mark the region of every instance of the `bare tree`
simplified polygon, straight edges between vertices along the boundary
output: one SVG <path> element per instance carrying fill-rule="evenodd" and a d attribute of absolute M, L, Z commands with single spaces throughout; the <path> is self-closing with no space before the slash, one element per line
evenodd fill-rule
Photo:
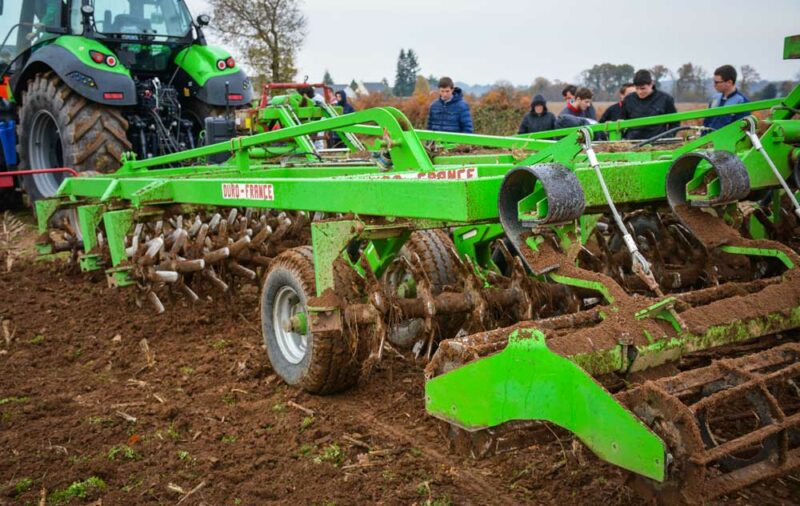
<path fill-rule="evenodd" d="M 676 100 L 687 101 L 700 101 L 706 99 L 706 94 L 705 83 L 708 77 L 705 71 L 701 66 L 690 63 L 685 63 L 678 68 L 675 88 Z"/>
<path fill-rule="evenodd" d="M 738 89 L 744 94 L 750 94 L 750 86 L 761 80 L 761 77 L 758 71 L 750 65 L 742 65 L 740 71 L 740 77 L 738 83 Z"/>
<path fill-rule="evenodd" d="M 214 12 L 212 27 L 235 45 L 242 53 L 246 61 L 257 74 L 265 74 L 272 82 L 292 81 L 296 72 L 295 63 L 295 55 L 305 39 L 307 20 L 300 10 L 298 0 L 209 0 Z"/>
<path fill-rule="evenodd" d="M 665 66 L 661 64 L 656 64 L 651 70 L 652 75 L 656 85 L 660 88 L 661 81 L 666 77 L 672 76 L 672 72 Z"/>
<path fill-rule="evenodd" d="M 634 67 L 628 64 L 619 64 L 603 63 L 594 65 L 592 68 L 584 70 L 581 74 L 581 79 L 584 84 L 595 92 L 596 98 L 605 99 L 614 99 L 618 90 L 623 83 L 631 81 L 634 73 Z"/>

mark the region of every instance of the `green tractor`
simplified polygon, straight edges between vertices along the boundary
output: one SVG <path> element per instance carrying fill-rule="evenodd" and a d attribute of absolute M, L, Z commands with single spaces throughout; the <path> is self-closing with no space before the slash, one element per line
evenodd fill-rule
<path fill-rule="evenodd" d="M 0 175 L 0 206 L 8 206 L 20 200 L 16 186 L 23 187 L 32 202 L 53 195 L 67 174 L 63 172 L 41 172 L 18 179 L 3 175 L 3 171 L 24 171 L 68 167 L 77 172 L 109 173 L 119 168 L 126 152 L 133 152 L 140 159 L 173 153 L 197 146 L 202 140 L 205 118 L 224 115 L 227 109 L 249 105 L 253 86 L 227 50 L 207 45 L 203 32 L 211 18 L 202 14 L 193 20 L 184 0 L 0 0 L 0 50 Z"/>

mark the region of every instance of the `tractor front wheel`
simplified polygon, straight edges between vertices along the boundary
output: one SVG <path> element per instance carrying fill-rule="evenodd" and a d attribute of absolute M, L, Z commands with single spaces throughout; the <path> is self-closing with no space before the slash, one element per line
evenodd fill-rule
<path fill-rule="evenodd" d="M 130 150 L 131 145 L 126 136 L 128 123 L 117 109 L 90 101 L 76 93 L 52 71 L 38 74 L 28 82 L 19 113 L 20 121 L 18 127 L 20 170 L 69 167 L 79 172 L 94 171 L 107 174 L 119 168 L 123 152 Z M 54 195 L 66 175 L 61 172 L 26 176 L 22 182 L 31 202 Z"/>

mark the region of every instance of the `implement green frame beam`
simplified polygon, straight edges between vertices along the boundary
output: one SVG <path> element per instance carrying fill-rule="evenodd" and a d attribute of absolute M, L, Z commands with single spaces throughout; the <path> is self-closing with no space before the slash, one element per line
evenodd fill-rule
<path fill-rule="evenodd" d="M 455 181 L 420 179 L 377 180 L 338 178 L 268 178 L 268 172 L 260 177 L 194 178 L 157 179 L 157 172 L 154 178 L 117 179 L 116 177 L 71 178 L 65 182 L 60 191 L 60 195 L 79 195 L 98 198 L 102 189 L 97 183 L 100 179 L 111 185 L 114 180 L 120 180 L 118 198 L 129 200 L 133 207 L 149 205 L 173 203 L 279 209 L 284 210 L 305 210 L 428 219 L 465 222 L 497 218 L 496 196 L 503 177 L 480 178 L 468 181 Z M 229 191 L 238 192 L 240 188 L 252 189 L 253 196 L 233 197 Z"/>
<path fill-rule="evenodd" d="M 352 167 L 342 168 L 340 177 L 314 177 L 314 169 L 251 169 L 242 172 L 221 167 L 218 175 L 206 170 L 198 177 L 160 177 L 162 171 L 143 171 L 130 178 L 120 174 L 87 178 L 67 178 L 59 191 L 59 195 L 94 198 L 108 196 L 108 186 L 115 185 L 112 197 L 129 201 L 132 206 L 172 203 L 336 212 L 464 222 L 489 220 L 497 217 L 497 196 L 504 169 L 487 169 L 491 176 L 460 180 L 417 178 L 414 172 L 402 179 L 402 171 L 356 175 Z M 664 180 L 672 159 L 660 160 L 604 163 L 601 169 L 615 203 L 622 204 L 663 200 L 665 196 Z M 790 172 L 789 161 L 792 145 L 784 143 L 786 128 L 783 122 L 774 122 L 761 138 L 765 148 L 785 178 Z M 762 156 L 748 147 L 740 156 L 748 171 L 752 190 L 777 187 L 778 183 Z M 573 163 L 573 169 L 584 191 L 587 211 L 604 209 L 607 205 L 594 171 L 583 162 Z M 529 157 L 525 162 L 534 163 L 573 156 L 580 148 L 569 138 Z M 744 136 L 735 124 L 708 136 L 708 143 L 724 145 L 740 144 Z M 191 171 L 186 169 L 167 169 L 164 174 L 191 176 Z M 328 168 L 328 174 L 336 174 L 336 170 Z M 305 177 L 285 177 L 294 174 Z M 284 177 L 270 177 L 274 173 Z"/>
<path fill-rule="evenodd" d="M 631 345 L 621 344 L 591 352 L 578 354 L 567 357 L 585 370 L 587 374 L 596 377 L 612 373 L 625 373 L 639 371 L 678 360 L 686 354 L 722 346 L 740 343 L 759 337 L 800 327 L 800 306 L 756 317 L 708 327 L 702 333 L 680 332 L 675 336 L 650 336 L 650 344 L 642 346 L 634 346 L 635 354 L 630 350 Z"/>
<path fill-rule="evenodd" d="M 421 141 L 447 143 L 490 148 L 496 148 L 514 150 L 540 150 L 548 147 L 557 141 L 532 139 L 521 137 L 512 137 L 446 132 L 423 130 L 414 130 Z M 340 129 L 352 133 L 378 137 L 382 135 L 381 128 L 367 125 L 355 125 Z"/>
<path fill-rule="evenodd" d="M 663 442 L 637 418 L 615 400 L 613 396 L 572 362 L 547 349 L 544 334 L 534 329 L 519 329 L 509 335 L 509 344 L 502 352 L 466 365 L 427 381 L 425 386 L 427 411 L 432 415 L 469 430 L 495 426 L 514 420 L 539 420 L 553 423 L 572 432 L 602 459 L 657 481 L 664 481 L 666 464 L 666 448 Z"/>
<path fill-rule="evenodd" d="M 711 117 L 765 110 L 784 104 L 784 98 L 777 98 L 709 109 L 704 109 L 626 120 L 596 124 L 585 127 L 594 132 L 618 133 L 625 129 L 669 123 L 676 123 L 681 121 L 701 119 Z M 520 137 L 531 139 L 546 139 L 566 136 L 576 131 L 576 128 L 565 128 L 530 134 L 524 134 Z"/>
<path fill-rule="evenodd" d="M 328 130 L 338 130 L 348 126 L 364 123 L 375 123 L 385 132 L 392 145 L 389 149 L 394 167 L 400 170 L 432 170 L 432 164 L 423 146 L 408 120 L 399 110 L 390 107 L 369 109 L 339 117 L 316 121 L 278 130 L 245 137 L 237 137 L 229 141 L 144 160 L 126 161 L 116 175 L 122 175 L 144 169 L 179 163 L 216 154 L 232 152 L 246 153 L 247 149 L 271 143 L 285 141 L 293 141 L 298 137 Z M 232 163 L 241 170 L 250 170 L 249 158 L 239 157 Z"/>

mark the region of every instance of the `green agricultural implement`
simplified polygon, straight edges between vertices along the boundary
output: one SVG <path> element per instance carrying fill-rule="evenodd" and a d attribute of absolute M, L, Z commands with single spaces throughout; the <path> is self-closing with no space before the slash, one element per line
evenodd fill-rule
<path fill-rule="evenodd" d="M 516 448 L 555 430 L 570 431 L 600 458 L 630 471 L 635 490 L 665 502 L 699 502 L 787 472 L 800 466 L 800 259 L 797 242 L 800 207 L 795 196 L 800 178 L 800 86 L 785 98 L 548 133 L 557 140 L 415 131 L 401 111 L 381 107 L 341 116 L 287 95 L 252 115 L 251 135 L 152 159 L 127 158 L 114 174 L 66 178 L 55 197 L 37 202 L 42 254 L 68 249 L 83 271 L 103 270 L 112 286 L 131 286 L 138 300 L 161 311 L 180 293 L 201 305 L 199 293 L 233 293 L 247 282 L 260 285 L 262 329 L 271 366 L 288 383 L 322 395 L 354 386 L 387 351 L 403 349 L 427 361 L 426 406 L 430 414 L 446 422 L 454 444 L 479 457 Z M 592 142 L 594 132 L 607 131 L 613 140 L 626 128 L 744 112 L 754 114 L 703 136 L 635 144 L 623 141 Z M 307 138 L 331 130 L 349 140 L 347 152 L 316 149 Z M 786 58 L 799 58 L 798 36 L 786 41 Z M 219 165 L 207 162 L 216 156 L 228 159 Z"/>

